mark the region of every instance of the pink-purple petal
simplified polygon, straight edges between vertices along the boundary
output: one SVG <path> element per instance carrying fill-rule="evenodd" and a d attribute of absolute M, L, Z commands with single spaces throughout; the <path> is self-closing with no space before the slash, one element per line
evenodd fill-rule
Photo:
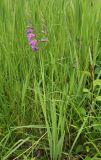
<path fill-rule="evenodd" d="M 29 41 L 32 40 L 33 37 L 35 37 L 35 34 L 30 33 L 26 35 L 28 36 L 27 37 Z"/>
<path fill-rule="evenodd" d="M 31 46 L 31 47 L 34 52 L 38 50 L 38 47 L 36 46 Z"/>
<path fill-rule="evenodd" d="M 34 32 L 33 31 L 33 29 L 29 29 L 28 31 L 27 29 L 27 34 Z"/>
<path fill-rule="evenodd" d="M 37 42 L 37 40 L 31 40 L 29 43 L 30 46 L 35 46 Z"/>

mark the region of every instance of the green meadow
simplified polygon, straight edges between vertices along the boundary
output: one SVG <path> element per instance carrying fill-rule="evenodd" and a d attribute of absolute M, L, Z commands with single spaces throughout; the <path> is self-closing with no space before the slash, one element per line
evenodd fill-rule
<path fill-rule="evenodd" d="M 0 160 L 78 160 L 101 160 L 101 0 L 0 0 Z M 32 25 L 38 41 L 37 46 L 39 48 L 37 52 L 33 52 L 28 42 L 26 31 L 27 31 L 26 27 L 29 25 L 29 21 L 32 21 Z M 48 42 L 40 42 L 40 38 L 47 38 Z M 46 32 L 42 34 L 42 28 Z"/>

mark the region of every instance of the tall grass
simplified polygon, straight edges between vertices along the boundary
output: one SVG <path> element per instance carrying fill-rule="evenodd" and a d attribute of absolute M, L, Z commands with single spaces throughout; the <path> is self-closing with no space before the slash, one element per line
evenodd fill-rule
<path fill-rule="evenodd" d="M 87 160 L 96 158 L 101 159 L 101 148 L 100 144 L 101 138 L 101 107 L 101 45 L 101 0 L 92 1 L 94 0 L 25 0 L 1 0 L 0 3 L 0 78 L 0 156 L 1 160 L 18 159 L 20 158 L 25 160 L 40 156 L 41 159 L 59 160 L 64 158 L 73 159 L 79 158 Z M 38 38 L 42 37 L 41 30 L 43 23 L 46 23 L 48 43 L 40 45 L 40 49 L 37 53 L 33 53 L 28 45 L 26 34 L 27 21 L 29 17 L 31 18 Z M 39 151 L 43 152 L 38 155 Z"/>

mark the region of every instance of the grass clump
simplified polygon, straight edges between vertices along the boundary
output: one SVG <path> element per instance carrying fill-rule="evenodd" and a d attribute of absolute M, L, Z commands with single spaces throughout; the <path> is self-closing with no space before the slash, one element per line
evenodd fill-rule
<path fill-rule="evenodd" d="M 101 23 L 100 25 L 101 17 L 101 4 L 100 0 L 93 1 L 93 0 L 46 0 L 32 0 L 28 1 L 20 0 L 1 0 L 0 3 L 0 81 L 0 160 L 11 160 L 22 159 L 26 160 L 37 159 L 61 160 L 66 159 L 71 160 L 90 160 L 101 159 L 101 147 L 100 143 L 101 139 L 101 89 Z M 39 51 L 33 53 L 28 44 L 26 36 L 26 29 L 28 17 L 32 18 L 32 23 L 36 30 L 36 37 L 39 39 L 42 35 L 41 30 L 45 23 L 46 35 L 48 39 L 48 43 L 43 44 L 39 44 Z"/>

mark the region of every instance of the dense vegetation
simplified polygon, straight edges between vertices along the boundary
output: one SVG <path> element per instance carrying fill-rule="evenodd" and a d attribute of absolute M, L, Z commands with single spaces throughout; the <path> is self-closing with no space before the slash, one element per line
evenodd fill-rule
<path fill-rule="evenodd" d="M 35 160 L 39 159 L 44 160 L 89 160 L 101 160 L 101 0 L 23 0 L 0 0 L 0 160 Z M 28 20 L 32 20 L 33 25 L 35 29 L 36 36 L 38 39 L 43 38 L 49 38 L 47 43 L 38 44 L 39 49 L 37 52 L 33 52 L 28 44 L 26 33 L 26 28 L 28 24 Z M 45 35 L 41 32 L 43 26 L 46 32 Z"/>

